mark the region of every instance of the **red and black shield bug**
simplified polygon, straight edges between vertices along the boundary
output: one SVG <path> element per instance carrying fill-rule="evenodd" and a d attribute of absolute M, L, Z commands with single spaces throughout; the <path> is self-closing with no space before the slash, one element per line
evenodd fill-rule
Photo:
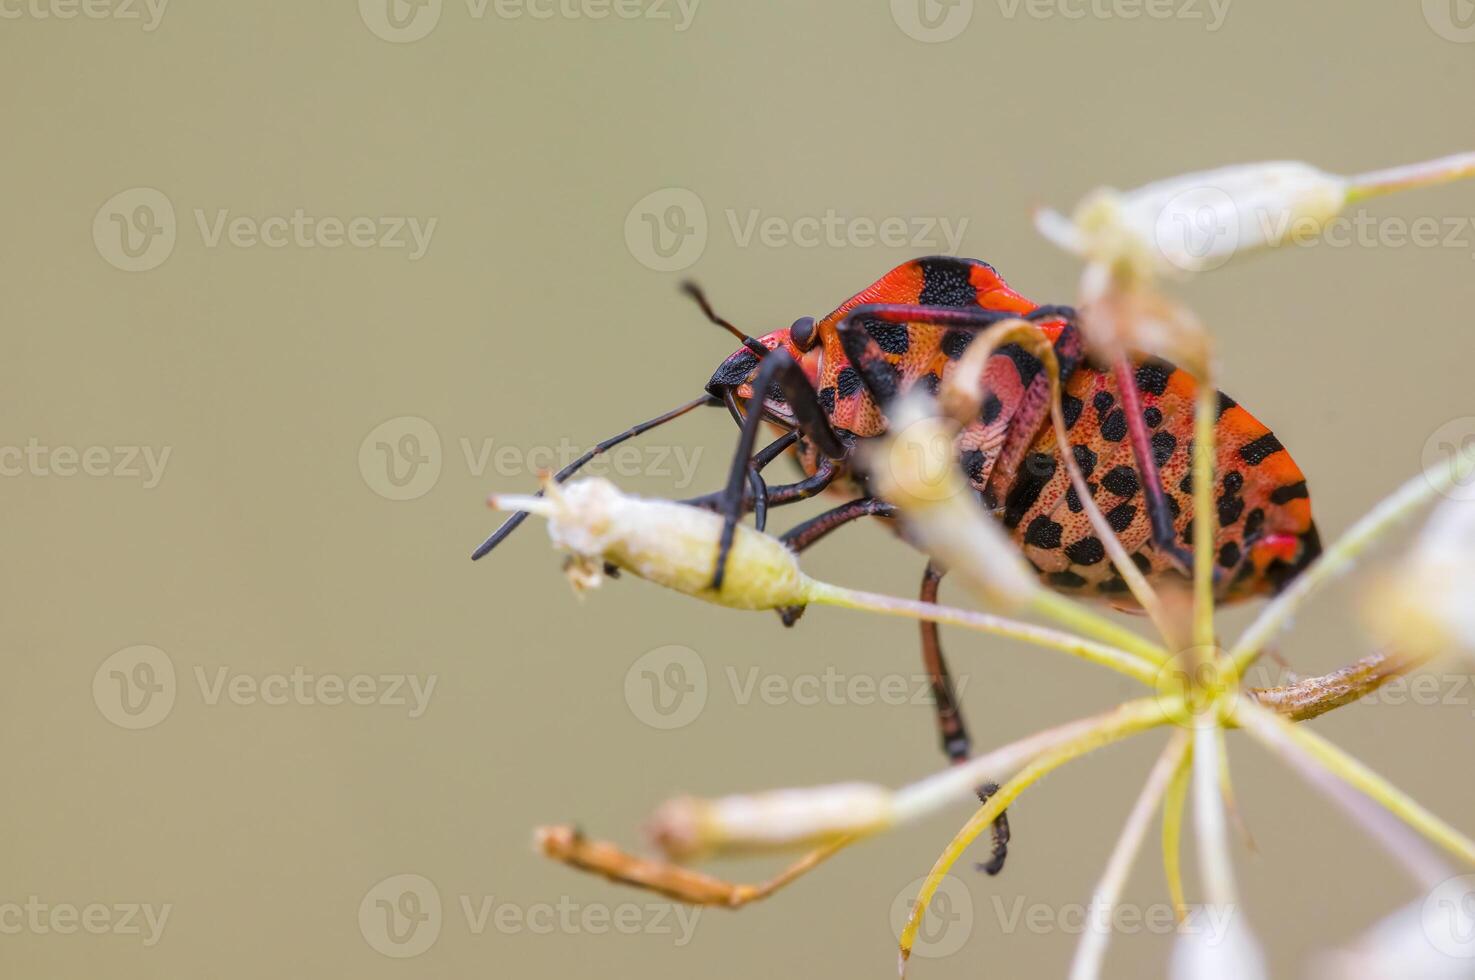
<path fill-rule="evenodd" d="M 1148 578 L 1178 575 L 1191 566 L 1193 504 L 1190 464 L 1196 382 L 1187 372 L 1159 359 L 1139 358 L 1102 372 L 1086 361 L 1072 308 L 1037 305 L 1012 290 L 987 262 L 932 256 L 904 263 L 818 321 L 807 316 L 755 340 L 716 314 L 696 287 L 686 287 L 710 320 L 738 336 L 743 346 L 720 363 L 702 396 L 604 441 L 555 476 L 561 483 L 601 451 L 704 405 L 726 405 L 742 430 L 727 484 L 721 491 L 689 502 L 718 509 L 727 518 L 714 572 L 713 587 L 720 587 L 734 527 L 749 510 L 761 529 L 770 509 L 833 489 L 847 492 L 852 499 L 783 533 L 782 540 L 799 553 L 835 529 L 863 517 L 893 518 L 893 507 L 868 493 L 865 477 L 852 464 L 856 445 L 886 432 L 885 405 L 916 384 L 935 391 L 950 375 L 975 335 L 1006 318 L 1034 322 L 1055 353 L 1062 381 L 1062 406 L 1070 447 L 1060 446 L 1048 421 L 1050 382 L 1039 359 L 1017 344 L 1003 344 L 986 360 L 982 411 L 957 437 L 958 460 L 982 505 L 999 519 L 1049 587 L 1130 607 L 1128 586 L 1111 565 L 1069 481 L 1061 453 L 1072 452 L 1095 502 L 1129 554 Z M 1278 591 L 1321 552 L 1304 476 L 1276 437 L 1247 411 L 1222 392 L 1217 403 L 1217 596 L 1223 603 Z M 922 623 L 921 634 L 944 750 L 956 762 L 971 752 L 934 624 Z M 791 449 L 804 470 L 803 480 L 769 487 L 761 474 L 768 464 Z M 527 516 L 516 513 L 472 555 L 482 557 Z M 928 563 L 920 595 L 935 602 L 942 570 Z M 1002 867 L 1008 825 L 1000 820 L 990 874 Z M 765 421 L 783 432 L 777 440 L 759 450 L 758 430 Z M 784 622 L 792 624 L 801 610 L 789 610 Z"/>

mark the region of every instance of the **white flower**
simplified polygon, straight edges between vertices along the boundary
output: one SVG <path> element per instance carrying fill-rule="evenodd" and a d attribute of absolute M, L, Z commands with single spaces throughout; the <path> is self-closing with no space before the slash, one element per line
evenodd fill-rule
<path fill-rule="evenodd" d="M 1081 257 L 1148 278 L 1157 275 L 1178 276 L 1212 270 L 1240 254 L 1285 243 L 1292 238 L 1316 233 L 1345 206 L 1351 182 L 1300 162 L 1267 162 L 1232 166 L 1166 179 L 1126 192 L 1104 187 L 1083 198 L 1070 219 L 1048 209 L 1037 214 L 1037 228 L 1052 242 Z"/>
<path fill-rule="evenodd" d="M 605 561 L 661 585 L 723 605 L 745 609 L 766 609 L 806 604 L 814 583 L 800 569 L 794 555 L 781 541 L 740 524 L 736 529 L 721 592 L 710 589 L 724 519 L 712 511 L 669 501 L 642 498 L 624 494 L 606 479 L 592 478 L 561 486 L 550 483 L 545 487 L 546 497 L 494 496 L 488 501 L 496 509 L 537 513 L 547 518 L 549 535 L 555 545 L 573 556 L 568 575 L 577 590 L 599 586 Z"/>
<path fill-rule="evenodd" d="M 1367 604 L 1373 629 L 1395 650 L 1420 657 L 1432 657 L 1456 648 L 1475 656 L 1475 550 L 1475 501 L 1449 498 L 1435 509 L 1404 559 L 1374 591 L 1373 601 Z"/>
<path fill-rule="evenodd" d="M 710 799 L 680 798 L 668 801 L 652 817 L 646 829 L 649 836 L 673 860 L 688 860 L 703 853 L 777 849 L 834 838 L 845 834 L 873 832 L 894 822 L 892 794 L 885 786 L 856 782 L 806 788 L 788 789 Z"/>

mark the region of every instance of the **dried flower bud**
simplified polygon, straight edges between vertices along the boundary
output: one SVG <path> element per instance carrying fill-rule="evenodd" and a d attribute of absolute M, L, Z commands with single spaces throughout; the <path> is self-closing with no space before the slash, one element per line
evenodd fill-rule
<path fill-rule="evenodd" d="M 1406 556 L 1383 582 L 1375 586 L 1372 601 L 1366 605 L 1374 632 L 1395 651 L 1426 659 L 1457 648 L 1475 656 L 1475 551 L 1475 501 L 1450 498 L 1435 509 Z"/>
<path fill-rule="evenodd" d="M 1143 279 L 1158 275 L 1179 276 L 1214 269 L 1240 254 L 1285 243 L 1294 235 L 1307 234 L 1338 214 L 1347 201 L 1351 182 L 1300 162 L 1267 162 L 1226 167 L 1163 180 L 1126 192 L 1104 187 L 1083 198 L 1070 219 L 1047 209 L 1037 214 L 1037 228 L 1046 238 L 1075 254 Z"/>
<path fill-rule="evenodd" d="M 748 795 L 735 795 L 712 800 L 680 798 L 666 802 L 652 817 L 646 829 L 650 837 L 672 860 L 682 861 L 704 853 L 777 849 L 881 829 L 893 822 L 892 793 L 884 787 L 865 783 L 847 783 L 809 788 L 780 790 Z"/>
<path fill-rule="evenodd" d="M 952 431 L 931 413 L 927 399 L 909 398 L 899 401 L 890 412 L 890 434 L 866 456 L 874 491 L 903 511 L 908 538 L 997 605 L 1010 608 L 1022 606 L 1042 588 L 1002 529 L 985 514 L 958 463 Z"/>
<path fill-rule="evenodd" d="M 545 497 L 494 496 L 488 501 L 496 509 L 537 513 L 547 518 L 550 537 L 557 547 L 570 553 L 569 577 L 577 590 L 600 585 L 603 565 L 607 562 L 650 581 L 725 606 L 744 609 L 770 609 L 807 603 L 814 583 L 800 569 L 793 553 L 779 540 L 744 526 L 737 526 L 721 591 L 710 589 L 723 523 L 721 516 L 712 511 L 668 501 L 626 495 L 605 479 L 593 478 L 562 486 L 547 484 Z"/>

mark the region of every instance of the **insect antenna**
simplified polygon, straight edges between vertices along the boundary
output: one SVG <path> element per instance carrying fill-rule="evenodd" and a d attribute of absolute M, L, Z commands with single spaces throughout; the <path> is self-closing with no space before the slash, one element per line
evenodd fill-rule
<path fill-rule="evenodd" d="M 689 280 L 681 284 L 682 292 L 696 302 L 710 322 L 727 330 L 741 341 L 747 349 L 761 359 L 769 353 L 768 348 L 724 318 L 717 314 L 701 288 L 695 283 Z"/>
<path fill-rule="evenodd" d="M 653 418 L 635 425 L 616 435 L 602 441 L 560 470 L 553 477 L 554 483 L 562 483 L 595 457 L 633 437 L 671 421 L 698 407 L 706 405 L 721 405 L 720 401 L 709 395 L 704 395 Z M 472 560 L 478 560 L 487 554 L 516 529 L 528 516 L 528 512 L 519 511 L 510 517 L 471 554 Z M 540 489 L 535 496 L 542 496 L 544 491 Z"/>

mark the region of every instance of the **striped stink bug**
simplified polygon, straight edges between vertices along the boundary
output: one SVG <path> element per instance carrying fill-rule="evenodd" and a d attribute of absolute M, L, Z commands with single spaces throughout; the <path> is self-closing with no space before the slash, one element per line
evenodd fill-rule
<path fill-rule="evenodd" d="M 710 320 L 738 336 L 743 346 L 720 363 L 701 397 L 606 440 L 555 476 L 561 482 L 600 452 L 702 405 L 727 406 L 742 431 L 724 490 L 689 502 L 717 509 L 727 517 L 712 584 L 720 588 L 733 528 L 746 512 L 763 528 L 769 509 L 832 490 L 847 491 L 851 499 L 789 530 L 781 537 L 799 553 L 838 527 L 864 517 L 893 518 L 894 508 L 868 493 L 865 476 L 852 465 L 856 445 L 885 433 L 887 402 L 916 384 L 937 391 L 978 332 L 1004 320 L 1022 318 L 1035 324 L 1054 351 L 1062 382 L 1062 408 L 1072 452 L 1096 504 L 1137 566 L 1150 578 L 1179 575 L 1191 567 L 1193 505 L 1190 464 L 1196 382 L 1187 372 L 1156 358 L 1136 358 L 1114 370 L 1099 370 L 1086 360 L 1072 308 L 1036 305 L 1012 290 L 990 264 L 975 260 L 931 256 L 902 264 L 819 320 L 809 317 L 754 339 L 717 315 L 696 287 L 686 287 Z M 1040 359 L 1015 343 L 995 349 L 985 364 L 982 410 L 957 436 L 957 458 L 982 505 L 996 516 L 1049 587 L 1131 607 L 1127 585 L 1111 564 L 1069 480 L 1049 417 L 1049 382 Z M 1218 399 L 1215 558 L 1220 602 L 1277 592 L 1321 552 L 1303 474 L 1269 429 L 1222 392 Z M 921 634 L 944 750 L 955 763 L 971 751 L 934 624 L 922 623 Z M 798 482 L 769 486 L 761 475 L 769 462 L 792 451 L 804 471 Z M 514 514 L 472 557 L 484 556 L 527 515 Z M 1009 829 L 1001 819 L 988 872 L 1001 869 Z M 920 594 L 935 602 L 942 570 L 928 563 Z M 756 437 L 764 421 L 782 430 L 779 439 L 759 450 Z M 803 610 L 784 611 L 787 625 Z"/>

